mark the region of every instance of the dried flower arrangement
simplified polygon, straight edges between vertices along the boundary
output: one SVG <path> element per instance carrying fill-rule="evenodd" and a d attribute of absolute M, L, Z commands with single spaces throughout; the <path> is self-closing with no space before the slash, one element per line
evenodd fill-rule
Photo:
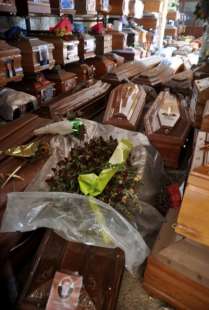
<path fill-rule="evenodd" d="M 46 180 L 49 186 L 51 191 L 58 191 L 82 194 L 79 187 L 78 178 L 79 175 L 93 173 L 99 174 L 103 169 L 107 167 L 108 160 L 110 159 L 118 144 L 117 140 L 110 137 L 107 141 L 100 137 L 96 138 L 92 138 L 89 142 L 85 142 L 83 146 L 79 146 L 72 148 L 68 157 L 58 163 L 57 167 L 53 169 L 53 176 Z M 136 168 L 131 166 L 130 157 L 125 164 L 121 166 L 120 170 L 115 175 L 108 184 L 105 189 L 97 198 L 113 207 L 128 219 L 131 221 L 134 220 L 134 212 L 140 212 L 141 210 L 139 199 L 136 192 L 137 185 L 141 182 L 140 176 L 138 176 Z"/>

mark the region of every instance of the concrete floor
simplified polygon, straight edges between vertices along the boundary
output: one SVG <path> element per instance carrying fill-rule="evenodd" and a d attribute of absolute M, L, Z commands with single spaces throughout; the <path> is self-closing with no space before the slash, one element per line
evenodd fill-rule
<path fill-rule="evenodd" d="M 162 302 L 151 297 L 146 293 L 142 287 L 142 279 L 137 279 L 133 278 L 131 274 L 125 270 L 123 279 L 119 296 L 117 308 L 116 310 L 173 310 Z"/>

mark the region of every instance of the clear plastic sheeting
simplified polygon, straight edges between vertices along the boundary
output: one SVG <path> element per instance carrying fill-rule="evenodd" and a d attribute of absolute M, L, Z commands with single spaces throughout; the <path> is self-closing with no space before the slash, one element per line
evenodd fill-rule
<path fill-rule="evenodd" d="M 34 230 L 40 227 L 45 227 L 53 229 L 57 233 L 66 240 L 82 242 L 91 245 L 110 247 L 119 247 L 124 250 L 126 258 L 126 267 L 132 274 L 136 274 L 139 266 L 145 259 L 149 253 L 149 249 L 139 233 L 131 224 L 112 208 L 98 200 L 80 195 L 76 194 L 43 192 L 26 192 L 22 193 L 12 193 L 8 194 L 8 199 L 7 208 L 4 215 L 1 228 L 1 232 L 12 232 L 19 231 L 23 232 L 27 231 Z"/>
<path fill-rule="evenodd" d="M 134 273 L 150 252 L 144 241 L 155 232 L 160 229 L 163 219 L 159 212 L 154 207 L 161 191 L 165 178 L 163 163 L 158 153 L 150 144 L 146 136 L 140 133 L 121 129 L 110 125 L 104 125 L 91 121 L 81 119 L 86 128 L 85 141 L 101 136 L 106 139 L 111 136 L 119 141 L 122 139 L 128 139 L 134 146 L 131 155 L 131 163 L 136 169 L 141 181 L 138 186 L 136 194 L 137 194 L 139 204 L 136 209 L 132 204 L 125 206 L 129 211 L 130 218 L 124 217 L 111 207 L 101 201 L 80 195 L 63 193 L 49 193 L 49 187 L 45 181 L 52 173 L 52 168 L 56 166 L 58 162 L 68 155 L 73 146 L 84 144 L 73 136 L 55 136 L 51 141 L 52 155 L 45 164 L 43 168 L 28 187 L 26 193 L 14 193 L 9 195 L 7 209 L 3 218 L 2 231 L 6 232 L 13 231 L 24 231 L 33 230 L 40 227 L 46 227 L 51 228 L 57 232 L 66 239 L 104 247 L 117 246 L 124 250 L 126 257 L 126 264 L 127 268 L 130 272 Z"/>

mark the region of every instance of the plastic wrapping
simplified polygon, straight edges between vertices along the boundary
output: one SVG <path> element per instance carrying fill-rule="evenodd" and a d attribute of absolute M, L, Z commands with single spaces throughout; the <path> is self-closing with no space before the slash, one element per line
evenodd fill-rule
<path fill-rule="evenodd" d="M 109 125 L 103 125 L 92 121 L 82 120 L 86 128 L 85 141 L 101 136 L 106 139 L 110 136 L 119 140 L 126 139 L 130 141 L 133 145 L 133 149 L 131 155 L 131 160 L 132 166 L 136 167 L 141 179 L 137 193 L 140 204 L 139 210 L 130 206 L 131 213 L 131 219 L 126 219 L 110 206 L 98 200 L 80 195 L 63 193 L 40 193 L 50 191 L 45 180 L 52 173 L 51 169 L 57 165 L 57 162 L 67 156 L 71 148 L 84 142 L 71 136 L 67 137 L 59 136 L 55 136 L 51 141 L 52 150 L 54 150 L 52 155 L 27 189 L 28 193 L 17 193 L 9 194 L 8 199 L 8 205 L 2 223 L 1 231 L 7 232 L 12 231 L 24 231 L 33 230 L 39 227 L 47 227 L 51 228 L 64 238 L 68 240 L 72 240 L 94 245 L 108 247 L 119 247 L 124 250 L 126 257 L 126 265 L 129 271 L 134 274 L 139 266 L 149 254 L 149 250 L 143 239 L 150 235 L 155 231 L 159 229 L 162 223 L 163 219 L 160 214 L 153 206 L 156 202 L 156 197 L 160 192 L 164 177 L 163 163 L 160 157 L 153 147 L 151 147 L 146 136 L 140 133 L 125 130 Z"/>
<path fill-rule="evenodd" d="M 113 247 L 117 246 L 124 250 L 126 257 L 126 266 L 128 270 L 134 274 L 137 270 L 138 266 L 143 263 L 149 252 L 149 250 L 138 231 L 125 219 L 111 207 L 93 198 L 88 198 L 84 196 L 76 194 L 44 192 L 26 192 L 22 193 L 12 193 L 8 194 L 8 199 L 7 208 L 4 214 L 1 229 L 2 232 L 10 232 L 19 231 L 23 232 L 33 230 L 39 227 L 47 227 L 56 231 L 59 235 L 65 239 L 81 242 L 91 245 L 109 247 Z M 98 222 L 98 215 L 100 219 Z"/>

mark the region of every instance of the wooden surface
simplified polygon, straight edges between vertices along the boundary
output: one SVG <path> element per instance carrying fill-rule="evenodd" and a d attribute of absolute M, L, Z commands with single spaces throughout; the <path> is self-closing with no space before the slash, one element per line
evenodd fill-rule
<path fill-rule="evenodd" d="M 129 12 L 129 7 L 128 9 L 129 1 L 127 0 L 110 0 L 110 8 L 109 15 L 120 15 L 118 16 L 124 15 L 128 16 Z"/>
<path fill-rule="evenodd" d="M 19 309 L 44 309 L 47 301 L 53 277 L 56 271 L 67 272 L 78 272 L 83 278 L 84 282 L 84 286 L 95 305 L 97 310 L 114 310 L 116 306 L 121 280 L 123 273 L 125 260 L 123 252 L 119 249 L 110 249 L 95 247 L 77 243 L 68 242 L 48 230 L 40 246 L 36 256 L 34 262 L 30 275 L 26 284 L 19 302 Z"/>
<path fill-rule="evenodd" d="M 69 3 L 69 5 L 63 8 L 62 4 L 61 6 L 61 1 L 59 0 L 50 0 L 50 3 L 52 14 L 60 15 L 67 14 L 65 15 L 74 14 L 75 12 L 75 2 L 74 0 L 70 0 Z"/>
<path fill-rule="evenodd" d="M 18 15 L 22 15 L 39 14 L 50 14 L 51 12 L 51 10 L 49 0 L 41 0 L 37 2 L 36 0 L 36 2 L 33 0 L 16 0 L 16 4 L 18 12 Z"/>
<path fill-rule="evenodd" d="M 12 14 L 16 14 L 17 11 L 15 3 L 15 0 L 10 0 L 4 1 L 6 0 L 0 0 L 0 12 L 4 12 Z"/>
<path fill-rule="evenodd" d="M 137 130 L 142 114 L 145 103 L 146 94 L 143 88 L 133 84 L 129 83 L 125 83 L 120 85 L 113 89 L 109 97 L 108 102 L 103 121 L 103 123 L 107 124 L 111 124 L 111 125 L 129 130 Z"/>
<path fill-rule="evenodd" d="M 37 38 L 32 38 L 26 37 L 28 38 L 24 38 L 17 41 L 11 41 L 10 44 L 17 47 L 21 50 L 22 58 L 22 65 L 25 73 L 34 73 L 42 71 L 46 69 L 50 69 L 54 66 L 55 62 L 53 56 L 53 51 L 54 47 L 53 44 L 50 44 L 46 42 L 42 41 Z M 44 45 L 48 47 L 47 59 L 47 63 L 43 62 L 43 64 L 40 59 L 41 58 L 40 53 L 40 49 L 44 48 Z"/>
<path fill-rule="evenodd" d="M 56 70 L 52 70 L 45 73 L 47 79 L 55 83 L 56 93 L 57 96 L 64 93 L 67 93 L 74 90 L 77 84 L 77 78 L 76 74 L 70 72 L 64 71 L 66 70 L 59 68 L 61 69 Z"/>
<path fill-rule="evenodd" d="M 109 12 L 110 11 L 110 7 L 109 0 L 96 0 L 96 8 L 97 12 L 101 13 L 105 13 L 104 14 Z"/>
<path fill-rule="evenodd" d="M 0 85 L 1 87 L 5 85 L 9 82 L 16 81 L 20 81 L 23 77 L 23 70 L 21 62 L 22 58 L 20 49 L 14 47 L 7 44 L 6 41 L 0 40 Z"/>
<path fill-rule="evenodd" d="M 95 35 L 96 41 L 96 55 L 99 56 L 104 55 L 104 54 L 112 52 L 112 35 L 110 34 L 106 34 L 102 35 Z"/>
<path fill-rule="evenodd" d="M 79 14 L 89 15 L 94 14 L 92 15 L 96 14 L 96 0 L 78 0 L 80 1 L 75 1 L 75 5 L 76 13 Z"/>
<path fill-rule="evenodd" d="M 209 101 L 207 101 L 205 105 L 202 117 L 201 124 L 201 130 L 204 131 L 209 132 Z"/>
<path fill-rule="evenodd" d="M 181 150 L 189 134 L 191 127 L 191 121 L 188 112 L 181 101 L 174 96 L 166 92 L 161 92 L 158 96 L 154 103 L 150 108 L 145 116 L 144 120 L 145 130 L 146 134 L 153 145 L 157 148 L 165 162 L 165 165 L 169 167 L 176 168 L 178 167 Z M 160 122 L 159 115 L 160 109 L 162 105 L 164 100 L 170 102 L 172 107 L 172 105 L 177 100 L 180 113 L 180 118 L 174 126 L 168 127 L 163 126 Z M 165 93 L 167 93 L 168 97 L 164 97 Z M 168 116 L 168 120 L 171 118 Z"/>
<path fill-rule="evenodd" d="M 161 0 L 144 0 L 144 12 L 150 12 L 148 13 L 156 12 L 160 12 Z"/>
<path fill-rule="evenodd" d="M 196 310 L 198 309 L 205 310 L 209 309 L 209 271 L 208 266 L 209 252 L 208 248 L 187 240 L 176 234 L 172 226 L 176 222 L 177 216 L 177 210 L 169 210 L 166 222 L 162 227 L 152 253 L 148 260 L 144 278 L 144 289 L 153 296 L 167 302 L 178 310 Z"/>

